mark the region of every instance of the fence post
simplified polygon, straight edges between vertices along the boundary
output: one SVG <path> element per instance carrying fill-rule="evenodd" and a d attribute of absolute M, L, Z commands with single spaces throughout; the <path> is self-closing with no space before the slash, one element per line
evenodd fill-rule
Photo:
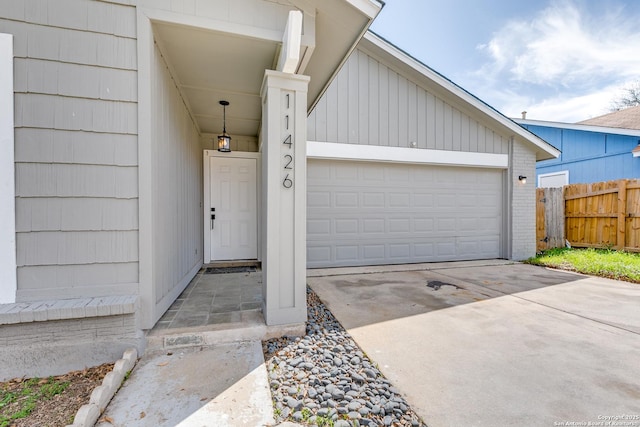
<path fill-rule="evenodd" d="M 537 252 L 543 251 L 549 248 L 546 230 L 546 223 L 545 218 L 546 214 L 545 197 L 545 188 L 537 188 L 536 191 L 536 242 L 537 240 L 536 249 Z"/>
<path fill-rule="evenodd" d="M 626 211 L 627 205 L 626 201 L 627 197 L 627 188 L 626 190 L 627 180 L 618 180 L 618 196 L 617 229 L 617 249 L 622 251 L 625 247 L 626 239 Z"/>
<path fill-rule="evenodd" d="M 554 238 L 552 247 L 564 247 L 566 239 L 565 210 L 565 204 L 564 187 L 560 188 L 552 188 L 549 194 L 553 201 L 552 210 L 553 208 L 552 216 L 554 219 L 552 234 Z"/>

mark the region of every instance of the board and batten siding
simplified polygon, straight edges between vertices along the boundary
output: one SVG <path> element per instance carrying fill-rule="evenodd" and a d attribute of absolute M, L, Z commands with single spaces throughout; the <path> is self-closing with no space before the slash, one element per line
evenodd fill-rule
<path fill-rule="evenodd" d="M 356 48 L 308 117 L 308 140 L 339 143 L 408 147 L 412 141 L 417 143 L 417 148 L 443 150 L 508 154 L 508 140 L 431 92 L 425 86 L 402 75 L 360 49 Z"/>
<path fill-rule="evenodd" d="M 130 5 L 99 1 L 74 0 L 8 1 L 0 1 L 0 32 L 14 35 L 15 149 L 17 274 L 18 278 L 17 301 L 128 294 L 138 294 L 138 220 L 136 21 L 136 9 Z"/>
<path fill-rule="evenodd" d="M 156 44 L 154 51 L 151 70 L 152 94 L 152 129 L 153 201 L 154 219 L 153 229 L 155 302 L 158 306 L 154 317 L 158 317 L 186 286 L 202 263 L 203 258 L 202 209 L 202 153 L 199 132 L 172 77 L 165 61 Z"/>

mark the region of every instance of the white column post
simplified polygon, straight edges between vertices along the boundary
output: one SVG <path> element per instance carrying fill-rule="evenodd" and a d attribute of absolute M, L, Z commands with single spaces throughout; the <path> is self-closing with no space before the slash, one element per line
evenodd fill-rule
<path fill-rule="evenodd" d="M 266 70 L 262 88 L 262 100 L 263 104 L 262 121 L 262 261 L 264 300 L 263 311 L 267 325 L 288 324 L 305 322 L 307 318 L 306 307 L 306 122 L 307 94 L 309 77 L 270 70 Z"/>
<path fill-rule="evenodd" d="M 15 199 L 14 110 L 13 63 L 13 36 L 9 34 L 0 34 L 0 225 L 0 276 L 0 303 L 15 303 L 17 287 L 16 256 Z"/>

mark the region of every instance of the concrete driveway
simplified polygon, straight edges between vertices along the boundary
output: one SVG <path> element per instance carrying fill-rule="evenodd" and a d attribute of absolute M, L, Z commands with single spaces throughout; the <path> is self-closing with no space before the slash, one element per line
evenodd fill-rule
<path fill-rule="evenodd" d="M 640 427 L 640 285 L 546 269 L 540 267 L 497 261 L 469 262 L 312 271 L 308 283 L 386 376 L 405 394 L 408 401 L 430 427 L 455 426 L 518 426 L 621 425 Z"/>

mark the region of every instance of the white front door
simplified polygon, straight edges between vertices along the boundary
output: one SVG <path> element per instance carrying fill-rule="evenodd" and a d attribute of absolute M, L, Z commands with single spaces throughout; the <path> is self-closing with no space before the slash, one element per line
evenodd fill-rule
<path fill-rule="evenodd" d="M 210 177 L 210 203 L 209 212 L 210 252 L 212 261 L 257 259 L 257 158 L 209 157 Z"/>

